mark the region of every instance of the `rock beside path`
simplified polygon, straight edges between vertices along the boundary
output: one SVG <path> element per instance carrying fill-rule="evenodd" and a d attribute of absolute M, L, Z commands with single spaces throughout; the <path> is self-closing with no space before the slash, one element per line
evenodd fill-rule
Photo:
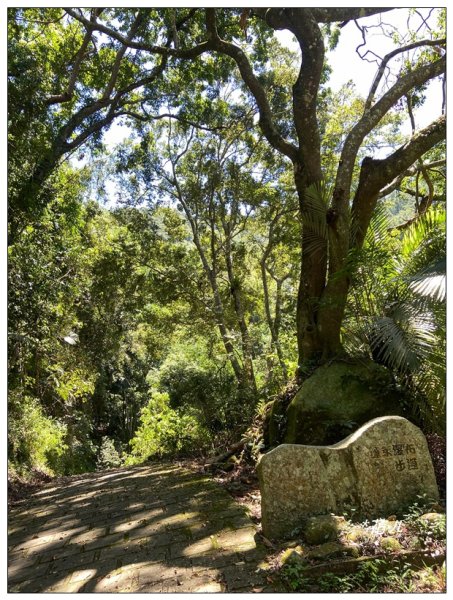
<path fill-rule="evenodd" d="M 337 443 L 359 427 L 374 418 L 389 415 L 402 415 L 401 397 L 395 390 L 391 373 L 384 367 L 372 361 L 361 361 L 357 363 L 345 362 L 334 362 L 321 366 L 304 382 L 286 410 L 287 423 L 285 436 L 283 441 L 288 444 L 325 445 Z"/>
<path fill-rule="evenodd" d="M 376 518 L 390 515 L 405 508 L 422 496 L 432 501 L 438 500 L 438 490 L 430 455 L 424 435 L 416 426 L 400 416 L 374 418 L 343 441 L 331 446 L 311 446 L 291 444 L 283 444 L 261 457 L 258 467 L 262 503 L 262 525 L 264 536 L 271 538 L 281 538 L 290 537 L 304 529 L 308 517 L 330 513 L 341 514 L 351 509 L 364 518 Z"/>

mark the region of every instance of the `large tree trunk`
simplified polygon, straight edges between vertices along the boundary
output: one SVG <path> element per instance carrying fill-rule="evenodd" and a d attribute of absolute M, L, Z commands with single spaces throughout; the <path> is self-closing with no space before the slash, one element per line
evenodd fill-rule
<path fill-rule="evenodd" d="M 313 237 L 305 225 L 302 243 L 302 263 L 297 316 L 299 356 L 299 363 L 314 360 L 324 362 L 343 353 L 341 342 L 341 327 L 344 315 L 350 283 L 350 275 L 347 262 L 350 249 L 361 250 L 368 227 L 379 198 L 379 192 L 395 178 L 399 173 L 403 172 L 428 150 L 443 139 L 445 135 L 445 117 L 442 116 L 412 137 L 410 141 L 399 148 L 391 155 L 381 160 L 365 158 L 362 163 L 358 185 L 353 200 L 351 212 L 349 208 L 349 196 L 350 182 L 343 187 L 341 178 L 337 179 L 337 184 L 330 208 L 326 213 L 328 238 L 324 247 L 321 238 L 315 238 L 316 244 L 313 244 Z M 302 217 L 307 209 L 303 193 L 298 186 Z"/>
<path fill-rule="evenodd" d="M 295 182 L 299 198 L 300 213 L 302 217 L 301 262 L 301 270 L 299 287 L 298 291 L 296 321 L 297 326 L 298 364 L 308 361 L 317 361 L 321 358 L 323 350 L 323 342 L 322 333 L 319 328 L 319 316 L 320 300 L 326 283 L 327 267 L 327 240 L 313 224 L 320 219 L 320 215 L 311 210 L 306 198 L 307 184 L 307 179 L 304 172 L 296 165 L 295 170 Z"/>

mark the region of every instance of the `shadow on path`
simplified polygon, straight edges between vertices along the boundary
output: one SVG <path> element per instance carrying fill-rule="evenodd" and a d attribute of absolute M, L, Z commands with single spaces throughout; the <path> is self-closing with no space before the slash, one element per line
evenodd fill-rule
<path fill-rule="evenodd" d="M 267 551 L 256 543 L 256 529 L 243 507 L 239 505 L 221 488 L 207 477 L 170 464 L 155 464 L 91 474 L 71 480 L 65 485 L 47 485 L 10 511 L 8 533 L 8 592 L 249 592 L 254 590 L 272 592 L 259 565 Z"/>

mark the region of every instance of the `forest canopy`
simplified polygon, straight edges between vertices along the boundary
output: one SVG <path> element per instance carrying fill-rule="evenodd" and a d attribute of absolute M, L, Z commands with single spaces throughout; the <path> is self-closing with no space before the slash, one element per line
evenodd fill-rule
<path fill-rule="evenodd" d="M 272 400 L 285 397 L 321 366 L 334 361 L 373 361 L 386 367 L 410 417 L 428 433 L 445 431 L 445 135 L 446 24 L 444 8 L 8 8 L 8 426 L 9 468 L 21 476 L 38 469 L 51 475 L 75 473 L 142 461 L 154 456 L 209 455 L 244 438 L 252 455 L 264 447 L 262 428 Z M 351 52 L 368 65 L 369 85 L 365 94 L 359 91 L 352 72 L 341 86 L 333 86 L 335 55 L 352 30 L 360 32 L 359 43 Z M 383 52 L 378 53 L 372 39 L 377 36 Z M 116 144 L 106 142 L 116 130 Z M 282 30 L 293 43 L 283 43 Z"/>

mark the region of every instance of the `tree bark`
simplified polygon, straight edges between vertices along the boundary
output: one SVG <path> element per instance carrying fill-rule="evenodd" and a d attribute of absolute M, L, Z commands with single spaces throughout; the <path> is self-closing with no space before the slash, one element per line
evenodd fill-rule
<path fill-rule="evenodd" d="M 311 228 L 308 223 L 310 219 L 318 221 L 320 216 L 307 209 L 306 196 L 308 185 L 301 168 L 295 167 L 295 181 L 299 199 L 299 207 L 302 218 L 301 261 L 301 268 L 297 300 L 296 319 L 299 366 L 303 361 L 318 360 L 322 354 L 322 343 L 318 323 L 319 302 L 325 286 L 327 270 L 327 239 Z"/>

